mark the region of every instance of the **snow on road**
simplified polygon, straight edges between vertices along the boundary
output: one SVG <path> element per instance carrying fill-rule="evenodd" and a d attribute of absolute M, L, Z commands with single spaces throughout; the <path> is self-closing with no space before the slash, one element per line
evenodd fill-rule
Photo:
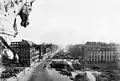
<path fill-rule="evenodd" d="M 8 79 L 7 81 L 72 81 L 66 76 L 64 76 L 57 72 L 56 70 L 48 68 L 46 68 L 43 66 L 47 64 L 45 63 L 49 61 L 44 61 L 47 60 L 48 57 L 49 59 L 49 55 L 44 57 L 46 58 L 44 59 L 43 60 L 43 61 L 39 62 L 35 64 L 36 63 L 32 64 L 32 67 L 30 68 L 26 68 L 25 70 L 25 74 L 24 72 L 24 71 L 23 71 L 17 75 L 18 78 L 13 77 Z M 86 71 L 87 75 L 89 79 L 89 81 L 96 81 L 96 79 L 94 75 L 91 75 L 93 74 L 89 71 Z M 54 56 L 56 52 L 52 53 L 54 54 L 50 54 L 53 56 Z"/>
<path fill-rule="evenodd" d="M 87 74 L 87 78 L 88 76 L 89 81 L 96 81 L 96 77 L 89 71 L 85 71 Z"/>

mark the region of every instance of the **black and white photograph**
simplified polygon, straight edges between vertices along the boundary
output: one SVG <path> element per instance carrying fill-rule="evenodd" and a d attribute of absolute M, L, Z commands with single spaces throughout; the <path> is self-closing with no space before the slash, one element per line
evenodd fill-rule
<path fill-rule="evenodd" d="M 120 36 L 119 38 L 120 32 L 120 0 L 0 0 L 0 81 L 120 81 Z"/>

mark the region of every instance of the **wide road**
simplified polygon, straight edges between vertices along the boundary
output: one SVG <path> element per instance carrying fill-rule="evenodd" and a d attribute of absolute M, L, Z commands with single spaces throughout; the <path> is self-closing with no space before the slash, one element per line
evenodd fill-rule
<path fill-rule="evenodd" d="M 49 56 L 49 54 L 43 58 L 45 59 L 42 60 L 42 62 L 38 63 L 39 64 L 35 66 L 31 72 L 30 76 L 29 77 L 26 81 L 70 81 L 68 78 L 61 75 L 57 72 L 56 71 L 51 69 L 45 68 L 48 63 L 48 60 L 46 59 L 51 58 L 59 51 L 57 51 L 53 53 Z"/>
<path fill-rule="evenodd" d="M 7 80 L 8 81 L 71 81 L 68 77 L 60 75 L 58 72 L 53 69 L 51 69 L 45 68 L 48 63 L 48 60 L 46 59 L 51 58 L 60 50 L 57 51 L 51 54 L 49 54 L 45 56 L 44 57 L 44 58 L 41 62 L 34 64 L 32 68 L 30 70 L 29 68 L 29 72 L 27 68 L 25 72 L 26 72 L 24 75 L 24 72 L 22 72 L 17 75 L 19 79 L 12 78 Z"/>
<path fill-rule="evenodd" d="M 54 56 L 56 52 L 55 52 L 51 54 L 49 54 L 46 56 L 44 58 L 41 62 L 34 64 L 33 67 L 29 68 L 31 69 L 27 68 L 24 70 L 26 70 L 24 75 L 24 72 L 22 72 L 17 75 L 19 79 L 16 79 L 16 80 L 13 78 L 12 78 L 6 81 L 71 81 L 67 76 L 63 76 L 58 73 L 58 72 L 53 69 L 48 68 L 44 68 L 46 67 L 47 64 L 48 66 L 48 58 L 50 58 Z M 88 71 L 87 74 L 87 75 L 89 79 L 89 81 L 95 81 L 95 77 L 91 74 L 92 73 Z"/>

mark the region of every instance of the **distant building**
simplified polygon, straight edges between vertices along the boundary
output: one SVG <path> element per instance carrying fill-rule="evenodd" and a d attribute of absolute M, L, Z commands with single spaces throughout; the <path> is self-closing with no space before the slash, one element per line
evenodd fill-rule
<path fill-rule="evenodd" d="M 112 67 L 106 64 L 115 64 L 116 62 L 116 57 L 118 54 L 117 49 L 116 49 L 118 45 L 114 44 L 110 43 L 112 44 L 108 44 L 100 42 L 87 42 L 84 46 L 84 56 L 88 58 L 88 65 L 98 66 L 102 67 L 101 66 L 105 68 L 110 67 Z M 104 65 L 101 65 L 102 64 Z"/>
<path fill-rule="evenodd" d="M 114 62 L 115 61 L 116 51 L 116 46 L 114 45 L 102 43 L 97 43 L 91 42 L 90 44 L 86 43 L 85 45 L 87 50 L 87 55 L 88 53 L 87 57 L 89 58 L 89 62 Z"/>

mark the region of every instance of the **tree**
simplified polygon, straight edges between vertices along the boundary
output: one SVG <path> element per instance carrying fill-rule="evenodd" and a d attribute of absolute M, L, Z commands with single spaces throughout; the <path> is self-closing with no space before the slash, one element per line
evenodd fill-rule
<path fill-rule="evenodd" d="M 79 58 L 79 56 L 84 56 L 83 53 L 83 45 L 79 44 L 75 45 L 70 45 L 67 47 L 67 51 L 70 56 L 71 54 L 71 57 L 75 58 Z"/>

